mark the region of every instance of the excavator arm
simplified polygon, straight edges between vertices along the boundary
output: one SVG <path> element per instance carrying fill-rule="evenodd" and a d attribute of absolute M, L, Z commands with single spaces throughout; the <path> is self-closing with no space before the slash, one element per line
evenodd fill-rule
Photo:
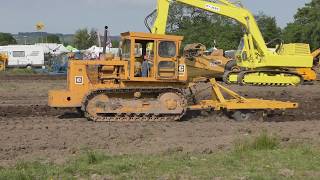
<path fill-rule="evenodd" d="M 314 51 L 313 52 L 312 54 L 313 58 L 318 58 L 320 55 L 320 48 Z"/>
<path fill-rule="evenodd" d="M 181 3 L 189 6 L 194 7 L 210 12 L 231 18 L 242 24 L 245 30 L 245 36 L 244 34 L 247 51 L 249 54 L 249 56 L 254 56 L 255 52 L 255 49 L 257 49 L 261 55 L 268 53 L 272 53 L 268 49 L 265 42 L 260 30 L 252 13 L 243 7 L 239 5 L 231 3 L 227 0 L 217 0 L 217 2 L 211 2 L 203 0 L 157 0 L 157 16 L 152 29 L 151 32 L 155 34 L 165 34 L 166 30 L 167 22 L 169 11 L 170 3 L 175 2 Z"/>
<path fill-rule="evenodd" d="M 314 59 L 314 67 L 317 67 L 315 68 L 319 70 L 320 60 L 320 48 L 312 52 L 312 55 Z"/>

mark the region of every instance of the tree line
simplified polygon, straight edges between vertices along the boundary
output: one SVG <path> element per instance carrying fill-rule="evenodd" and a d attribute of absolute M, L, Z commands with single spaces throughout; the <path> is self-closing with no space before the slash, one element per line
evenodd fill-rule
<path fill-rule="evenodd" d="M 224 17 L 195 8 L 190 7 L 175 3 L 170 7 L 170 15 L 168 20 L 167 33 L 185 36 L 184 44 L 197 43 L 201 43 L 209 47 L 217 46 L 218 47 L 226 50 L 231 49 L 236 49 L 243 34 L 242 26 L 235 21 Z M 299 8 L 297 12 L 294 16 L 294 22 L 288 23 L 286 27 L 282 29 L 277 25 L 276 18 L 271 16 L 265 15 L 262 11 L 255 16 L 257 22 L 266 42 L 270 42 L 272 40 L 277 38 L 281 39 L 286 43 L 306 43 L 310 44 L 312 50 L 320 47 L 320 23 L 319 19 L 320 15 L 320 0 L 313 0 L 303 7 Z M 86 49 L 94 45 L 98 45 L 98 37 L 97 30 L 84 28 L 76 31 L 71 45 L 79 49 Z M 16 44 L 16 41 L 11 34 L 5 33 L 0 33 L 0 45 Z M 53 43 L 59 43 L 61 42 L 58 36 L 54 35 L 48 35 L 46 38 L 46 42 Z M 112 46 L 116 47 L 119 43 L 114 41 Z"/>

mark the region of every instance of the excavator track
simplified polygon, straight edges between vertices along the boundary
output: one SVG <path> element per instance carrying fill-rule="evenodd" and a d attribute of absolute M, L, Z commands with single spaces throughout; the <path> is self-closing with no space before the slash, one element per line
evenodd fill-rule
<path fill-rule="evenodd" d="M 296 73 L 292 72 L 282 71 L 267 70 L 263 70 L 261 71 L 243 71 L 238 74 L 238 84 L 242 85 L 246 85 L 267 86 L 296 86 L 302 84 L 304 81 L 302 76 Z"/>
<path fill-rule="evenodd" d="M 185 114 L 187 109 L 187 101 L 186 97 L 181 89 L 171 88 L 129 88 L 127 89 L 110 89 L 98 90 L 93 92 L 88 95 L 83 104 L 82 109 L 86 118 L 93 121 L 98 122 L 158 122 L 177 121 L 181 119 Z M 183 108 L 182 112 L 176 113 L 168 113 L 159 111 L 155 112 L 151 108 L 151 111 L 141 112 L 120 112 L 116 110 L 128 103 L 132 104 L 136 103 L 137 97 L 134 97 L 136 92 L 142 95 L 141 99 L 143 99 L 144 103 L 147 104 L 150 102 L 150 104 L 155 103 L 161 104 L 161 98 L 168 96 L 173 96 L 177 99 L 180 99 L 179 106 Z M 93 113 L 96 106 L 100 106 L 111 106 L 111 110 L 107 112 L 99 113 Z M 100 100 L 92 103 L 95 98 Z M 171 98 L 167 98 L 168 100 Z"/>
<path fill-rule="evenodd" d="M 238 82 L 238 74 L 241 72 L 239 71 L 229 71 L 225 72 L 222 79 L 223 79 L 223 83 L 224 82 L 227 84 L 237 84 Z"/>
<path fill-rule="evenodd" d="M 260 70 L 258 71 L 245 71 L 235 72 L 231 71 L 224 74 L 223 81 L 228 84 L 253 85 L 251 86 L 296 86 L 302 84 L 304 81 L 303 77 L 297 73 L 285 71 L 265 70 Z"/>

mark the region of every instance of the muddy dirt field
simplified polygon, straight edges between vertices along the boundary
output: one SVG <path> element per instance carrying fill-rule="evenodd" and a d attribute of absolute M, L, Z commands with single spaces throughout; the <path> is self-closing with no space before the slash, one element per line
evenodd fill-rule
<path fill-rule="evenodd" d="M 220 150 L 229 150 L 236 140 L 252 135 L 256 135 L 265 130 L 280 137 L 284 145 L 294 143 L 309 143 L 320 146 L 320 83 L 318 82 L 313 85 L 306 85 L 299 87 L 251 87 L 229 86 L 231 89 L 235 90 L 245 97 L 255 97 L 300 102 L 300 108 L 296 110 L 290 110 L 281 116 L 267 117 L 265 121 L 241 122 L 236 122 L 218 113 L 194 115 L 188 115 L 183 122 L 153 123 L 95 123 L 78 116 L 74 109 L 65 109 L 59 110 L 46 107 L 48 90 L 65 88 L 65 81 L 64 77 L 34 76 L 2 76 L 0 80 L 0 166 L 7 166 L 21 160 L 48 159 L 56 163 L 62 163 L 71 156 L 86 148 L 101 150 L 111 154 L 163 153 L 179 151 L 201 153 L 210 153 Z"/>

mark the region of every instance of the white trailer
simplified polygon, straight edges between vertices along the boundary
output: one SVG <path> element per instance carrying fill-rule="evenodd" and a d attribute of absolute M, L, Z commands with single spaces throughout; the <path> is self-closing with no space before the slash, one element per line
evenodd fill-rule
<path fill-rule="evenodd" d="M 8 56 L 8 60 L 7 67 L 40 67 L 44 66 L 44 51 L 43 47 L 35 45 L 11 45 L 7 46 L 0 46 L 0 52 L 5 52 Z"/>

